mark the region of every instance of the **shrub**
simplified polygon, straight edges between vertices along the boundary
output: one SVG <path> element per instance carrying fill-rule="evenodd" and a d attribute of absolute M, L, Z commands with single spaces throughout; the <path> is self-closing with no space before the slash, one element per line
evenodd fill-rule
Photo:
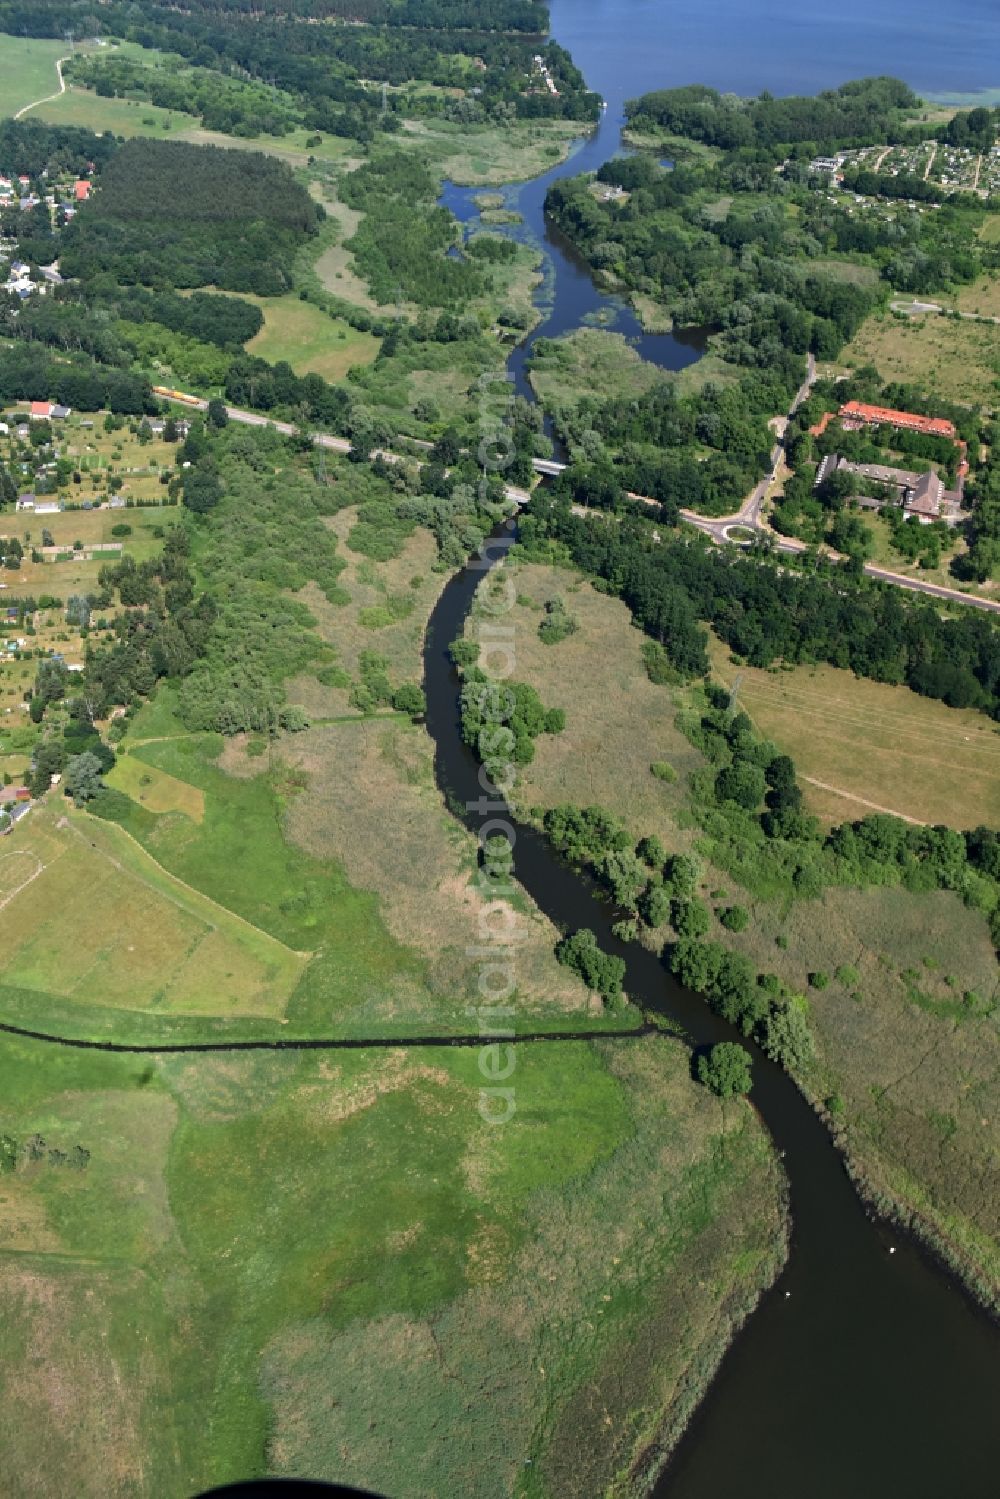
<path fill-rule="evenodd" d="M 829 985 L 829 975 L 823 971 L 810 972 L 808 979 L 809 985 L 816 990 L 823 990 Z"/>
<path fill-rule="evenodd" d="M 675 769 L 668 762 L 662 761 L 653 761 L 650 766 L 650 770 L 654 777 L 665 783 L 673 783 L 677 778 Z"/>
<path fill-rule="evenodd" d="M 710 930 L 711 918 L 707 907 L 698 899 L 682 900 L 675 898 L 671 905 L 671 922 L 679 937 L 686 938 L 698 938 L 703 936 Z"/>
<path fill-rule="evenodd" d="M 392 705 L 396 711 L 407 713 L 414 720 L 422 718 L 426 712 L 426 697 L 422 688 L 412 682 L 401 685 L 393 694 Z"/>
<path fill-rule="evenodd" d="M 545 602 L 545 616 L 538 625 L 538 636 L 545 644 L 557 644 L 578 630 L 578 621 L 567 611 L 563 599 L 556 597 Z"/>
<path fill-rule="evenodd" d="M 841 965 L 836 968 L 835 973 L 835 977 L 839 983 L 848 988 L 854 988 L 860 981 L 860 974 L 857 968 L 852 965 Z"/>
<path fill-rule="evenodd" d="M 696 1070 L 699 1081 L 721 1098 L 730 1098 L 748 1093 L 752 1085 L 751 1059 L 746 1049 L 737 1043 L 723 1042 L 715 1045 L 708 1054 L 702 1054 L 697 1058 Z"/>
<path fill-rule="evenodd" d="M 734 932 L 740 932 L 746 929 L 749 922 L 749 913 L 742 907 L 737 905 L 725 908 L 720 914 L 719 919 L 722 925 L 727 929 Z"/>
<path fill-rule="evenodd" d="M 771 1059 L 789 1071 L 798 1071 L 808 1066 L 814 1056 L 814 1044 L 805 1015 L 799 1005 L 792 1003 L 780 1003 L 773 1006 L 761 1025 L 759 1038 L 762 1048 Z"/>
<path fill-rule="evenodd" d="M 625 964 L 623 960 L 605 953 L 599 946 L 595 934 L 589 929 L 584 928 L 561 941 L 555 949 L 558 961 L 578 973 L 589 989 L 600 993 L 606 1002 L 612 1002 L 621 997 L 621 986 L 625 971 Z"/>

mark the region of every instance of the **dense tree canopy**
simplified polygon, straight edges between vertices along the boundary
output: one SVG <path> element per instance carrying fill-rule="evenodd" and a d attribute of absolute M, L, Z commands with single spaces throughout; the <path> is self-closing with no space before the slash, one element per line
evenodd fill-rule
<path fill-rule="evenodd" d="M 122 285 L 144 284 L 157 287 L 194 287 L 212 285 L 267 295 L 278 294 L 290 287 L 289 264 L 296 249 L 319 225 L 321 211 L 283 162 L 261 153 L 245 153 L 135 137 L 118 150 L 100 177 L 99 190 L 84 206 L 63 234 L 62 263 L 67 274 L 87 279 L 106 274 Z"/>

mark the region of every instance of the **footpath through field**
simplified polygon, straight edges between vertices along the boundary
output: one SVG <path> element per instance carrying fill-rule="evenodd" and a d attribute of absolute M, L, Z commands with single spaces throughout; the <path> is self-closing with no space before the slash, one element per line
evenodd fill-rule
<path fill-rule="evenodd" d="M 23 106 L 13 114 L 13 119 L 17 120 L 23 117 L 26 113 L 42 104 L 58 98 L 66 92 L 66 85 L 62 71 L 62 65 L 70 60 L 70 54 L 56 60 L 55 65 L 59 86 L 56 92 L 33 101 Z"/>

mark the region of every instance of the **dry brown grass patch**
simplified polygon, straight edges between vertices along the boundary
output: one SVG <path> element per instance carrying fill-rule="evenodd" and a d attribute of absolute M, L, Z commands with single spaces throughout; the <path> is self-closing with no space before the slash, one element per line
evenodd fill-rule
<path fill-rule="evenodd" d="M 645 637 L 632 625 L 627 605 L 597 592 L 571 571 L 523 563 L 512 574 L 517 595 L 535 606 L 519 602 L 506 618 L 514 630 L 516 658 L 512 676 L 535 686 L 547 707 L 563 707 L 567 724 L 562 734 L 536 739 L 534 762 L 519 772 L 517 799 L 524 806 L 550 806 L 558 803 L 599 804 L 621 817 L 635 831 L 658 834 L 674 848 L 687 845 L 691 835 L 678 831 L 678 818 L 686 799 L 685 777 L 702 763 L 700 756 L 673 724 L 677 709 L 671 690 L 650 683 L 640 652 Z M 579 630 L 556 645 L 545 645 L 537 635 L 545 600 L 559 595 L 578 622 Z M 672 785 L 653 778 L 649 765 L 658 759 L 668 762 L 678 774 Z M 469 632 L 475 638 L 474 621 Z"/>
<path fill-rule="evenodd" d="M 776 672 L 732 664 L 726 647 L 713 636 L 710 641 L 713 674 L 728 687 L 740 676 L 739 701 L 760 732 L 793 757 L 801 777 L 814 777 L 845 795 L 802 784 L 808 808 L 832 822 L 854 819 L 865 814 L 864 800 L 921 822 L 967 828 L 985 822 L 994 827 L 1000 822 L 1000 737 L 994 724 L 975 710 L 957 710 L 908 690 L 855 677 L 848 671 L 820 664 Z"/>
<path fill-rule="evenodd" d="M 433 779 L 433 746 L 422 729 L 402 722 L 367 721 L 315 727 L 285 742 L 282 755 L 309 774 L 309 788 L 290 805 L 286 826 L 289 837 L 311 854 L 341 861 L 352 886 L 378 893 L 384 921 L 394 937 L 428 957 L 433 987 L 454 997 L 471 991 L 476 969 L 466 950 L 481 941 L 480 914 L 486 903 L 474 881 L 476 842 L 446 811 Z M 556 930 L 533 906 L 519 920 L 527 938 L 517 948 L 517 977 L 525 1004 L 547 1002 L 578 1010 L 587 1002 L 581 986 L 553 958 Z"/>

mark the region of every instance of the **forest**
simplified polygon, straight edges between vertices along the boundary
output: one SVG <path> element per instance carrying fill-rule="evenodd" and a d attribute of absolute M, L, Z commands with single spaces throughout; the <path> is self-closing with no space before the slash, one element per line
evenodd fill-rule
<path fill-rule="evenodd" d="M 46 124 L 33 119 L 0 119 L 0 162 L 4 170 L 38 179 L 46 169 L 53 175 L 67 173 L 83 176 L 92 165 L 99 172 L 116 152 L 119 142 L 109 134 L 99 136 L 82 127 Z"/>
<path fill-rule="evenodd" d="M 420 79 L 446 88 L 464 85 L 473 68 L 481 107 L 524 116 L 596 120 L 599 104 L 565 50 L 541 39 L 531 28 L 547 25 L 547 11 L 528 0 L 492 0 L 482 7 L 459 0 L 408 0 L 404 5 L 382 4 L 370 24 L 320 25 L 291 6 L 272 12 L 259 7 L 143 5 L 141 12 L 120 0 L 111 0 L 85 19 L 69 0 L 0 0 L 0 30 L 32 36 L 109 35 L 182 58 L 202 73 L 174 76 L 172 87 L 185 89 L 183 105 L 175 92 L 170 107 L 193 108 L 207 120 L 225 112 L 242 135 L 277 128 L 287 107 L 305 126 L 367 141 L 378 128 L 397 128 L 394 100 L 384 120 L 378 96 L 368 97 L 359 82 L 372 80 L 398 86 Z M 532 56 L 541 50 L 558 83 L 558 95 L 531 86 Z M 159 69 L 131 70 L 128 77 L 146 91 L 164 86 Z M 251 90 L 240 91 L 238 81 L 264 84 L 288 96 L 279 107 Z M 212 75 L 225 74 L 214 101 L 206 90 Z M 89 80 L 106 60 L 82 65 Z M 443 109 L 448 101 L 439 99 L 431 108 Z M 106 87 L 115 90 L 113 72 Z"/>
<path fill-rule="evenodd" d="M 348 245 L 377 302 L 385 304 L 405 299 L 424 307 L 461 307 L 484 290 L 486 282 L 479 268 L 466 258 L 446 255 L 456 236 L 456 223 L 447 209 L 435 205 L 439 186 L 427 167 L 409 151 L 395 150 L 373 157 L 344 178 L 340 189 L 344 202 L 366 214 Z"/>
<path fill-rule="evenodd" d="M 758 98 L 738 98 L 699 84 L 651 92 L 626 103 L 626 118 L 631 129 L 645 133 L 658 131 L 695 140 L 726 151 L 749 147 L 767 151 L 806 142 L 813 154 L 841 147 L 896 140 L 921 101 L 906 84 L 889 77 L 859 79 L 818 95 L 777 98 L 765 91 Z"/>
<path fill-rule="evenodd" d="M 99 178 L 99 189 L 64 230 L 61 256 L 64 273 L 88 281 L 107 275 L 120 284 L 177 287 L 215 286 L 273 296 L 290 289 L 289 263 L 303 241 L 318 230 L 322 212 L 283 162 L 262 153 L 245 153 L 135 137 L 116 152 Z"/>

